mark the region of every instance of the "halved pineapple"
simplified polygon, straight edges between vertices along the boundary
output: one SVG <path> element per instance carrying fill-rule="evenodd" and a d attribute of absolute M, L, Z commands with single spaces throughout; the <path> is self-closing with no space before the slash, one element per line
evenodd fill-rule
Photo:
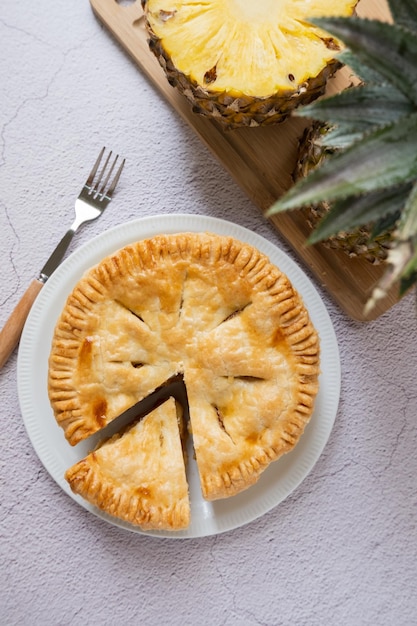
<path fill-rule="evenodd" d="M 340 65 L 335 58 L 341 47 L 340 42 L 309 22 L 309 18 L 320 16 L 351 16 L 358 0 L 259 0 L 255 3 L 249 0 L 142 0 L 150 38 L 150 45 L 172 84 L 190 100 L 195 111 L 215 118 L 227 127 L 254 126 L 282 121 L 296 106 L 310 102 L 323 93 L 327 80 Z"/>

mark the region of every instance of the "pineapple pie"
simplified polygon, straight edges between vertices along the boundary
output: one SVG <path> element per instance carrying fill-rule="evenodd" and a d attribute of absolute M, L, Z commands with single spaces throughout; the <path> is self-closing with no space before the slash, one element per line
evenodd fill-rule
<path fill-rule="evenodd" d="M 194 111 L 213 118 L 227 128 L 268 124 L 282 121 L 298 104 L 307 104 L 324 92 L 327 81 L 340 66 L 337 55 L 341 50 L 341 43 L 322 29 L 308 22 L 310 18 L 325 16 L 352 16 L 358 0 L 233 0 L 205 0 L 201 3 L 190 0 L 142 0 L 151 49 L 165 72 L 170 83 L 191 102 Z"/>
<path fill-rule="evenodd" d="M 189 525 L 190 509 L 186 473 L 185 441 L 187 429 L 191 434 L 203 497 L 209 500 L 231 497 L 254 484 L 270 463 L 294 448 L 311 416 L 318 387 L 319 365 L 319 339 L 304 304 L 286 276 L 257 249 L 230 237 L 206 233 L 183 233 L 157 236 L 131 244 L 103 260 L 84 275 L 69 296 L 55 328 L 49 363 L 49 396 L 56 419 L 71 446 L 102 430 L 123 412 L 165 385 L 169 397 L 169 380 L 181 378 L 186 389 L 187 407 L 171 397 L 139 419 L 108 439 L 68 471 L 66 477 L 73 491 L 108 513 L 146 529 L 180 529 Z"/>

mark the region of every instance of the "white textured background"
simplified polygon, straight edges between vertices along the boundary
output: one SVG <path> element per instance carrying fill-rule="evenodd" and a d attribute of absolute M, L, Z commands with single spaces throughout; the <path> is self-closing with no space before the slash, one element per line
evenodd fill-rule
<path fill-rule="evenodd" d="M 257 521 L 227 534 L 195 540 L 158 539 L 122 531 L 88 513 L 62 492 L 46 472 L 32 449 L 21 418 L 16 389 L 16 354 L 0 374 L 0 468 L 1 493 L 0 624 L 20 626 L 98 624 L 292 626 L 352 625 L 407 626 L 417 623 L 416 577 L 417 573 L 417 428 L 417 321 L 412 296 L 374 322 L 364 325 L 351 321 L 322 293 L 336 330 L 342 358 L 342 395 L 336 423 L 326 449 L 311 474 L 286 501 Z M 1 0 L 0 11 L 0 319 L 1 325 L 72 219 L 73 201 L 99 148 L 105 143 L 128 158 L 116 199 L 103 216 L 79 234 L 71 249 L 113 225 L 141 216 L 164 212 L 195 213 L 230 219 L 261 234 L 288 252 L 284 243 L 199 140 L 164 101 L 95 18 L 87 1 Z"/>

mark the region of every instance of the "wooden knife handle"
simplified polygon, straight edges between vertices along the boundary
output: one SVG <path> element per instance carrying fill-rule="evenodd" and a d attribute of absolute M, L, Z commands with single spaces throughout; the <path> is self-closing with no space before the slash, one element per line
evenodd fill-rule
<path fill-rule="evenodd" d="M 35 300 L 43 285 L 41 281 L 34 279 L 29 286 L 19 302 L 16 306 L 0 333 L 0 370 L 8 359 L 19 342 L 24 325 L 30 310 Z"/>

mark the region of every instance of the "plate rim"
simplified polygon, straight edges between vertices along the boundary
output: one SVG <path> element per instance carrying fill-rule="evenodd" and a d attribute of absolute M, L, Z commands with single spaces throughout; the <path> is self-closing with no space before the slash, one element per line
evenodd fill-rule
<path fill-rule="evenodd" d="M 18 398 L 24 424 L 30 441 L 40 461 L 61 489 L 85 509 L 115 526 L 147 536 L 171 538 L 198 538 L 227 532 L 244 526 L 263 516 L 282 502 L 299 486 L 312 470 L 321 455 L 333 428 L 340 400 L 341 376 L 340 355 L 336 336 L 330 316 L 321 296 L 310 278 L 298 264 L 287 253 L 263 236 L 235 222 L 220 218 L 197 214 L 180 213 L 144 216 L 117 225 L 88 240 L 69 255 L 46 282 L 32 308 L 23 331 L 18 352 L 17 371 Z M 275 499 L 262 498 L 257 507 L 249 501 L 250 507 L 243 504 L 244 516 L 228 514 L 218 522 L 215 518 L 194 526 L 192 520 L 189 528 L 182 531 L 146 531 L 113 517 L 94 507 L 71 491 L 63 476 L 57 476 L 42 439 L 42 422 L 36 414 L 36 388 L 31 378 L 42 333 L 42 325 L 55 314 L 52 331 L 67 295 L 85 271 L 106 256 L 130 243 L 159 234 L 176 232 L 210 232 L 231 236 L 255 246 L 287 275 L 305 302 L 313 322 L 320 335 L 321 359 L 327 358 L 320 375 L 320 387 L 313 416 L 298 444 L 291 453 L 295 462 L 295 452 L 309 443 L 308 435 L 310 424 L 314 423 L 314 453 L 310 452 L 309 463 L 300 464 L 296 478 L 290 476 L 286 485 Z M 243 494 L 255 493 L 261 480 Z M 331 395 L 323 397 L 325 385 L 331 389 Z M 263 472 L 277 467 L 279 459 Z M 229 499 L 235 503 L 242 494 Z M 55 421 L 50 407 L 53 427 Z M 321 408 L 319 416 L 318 405 L 319 401 Z"/>

